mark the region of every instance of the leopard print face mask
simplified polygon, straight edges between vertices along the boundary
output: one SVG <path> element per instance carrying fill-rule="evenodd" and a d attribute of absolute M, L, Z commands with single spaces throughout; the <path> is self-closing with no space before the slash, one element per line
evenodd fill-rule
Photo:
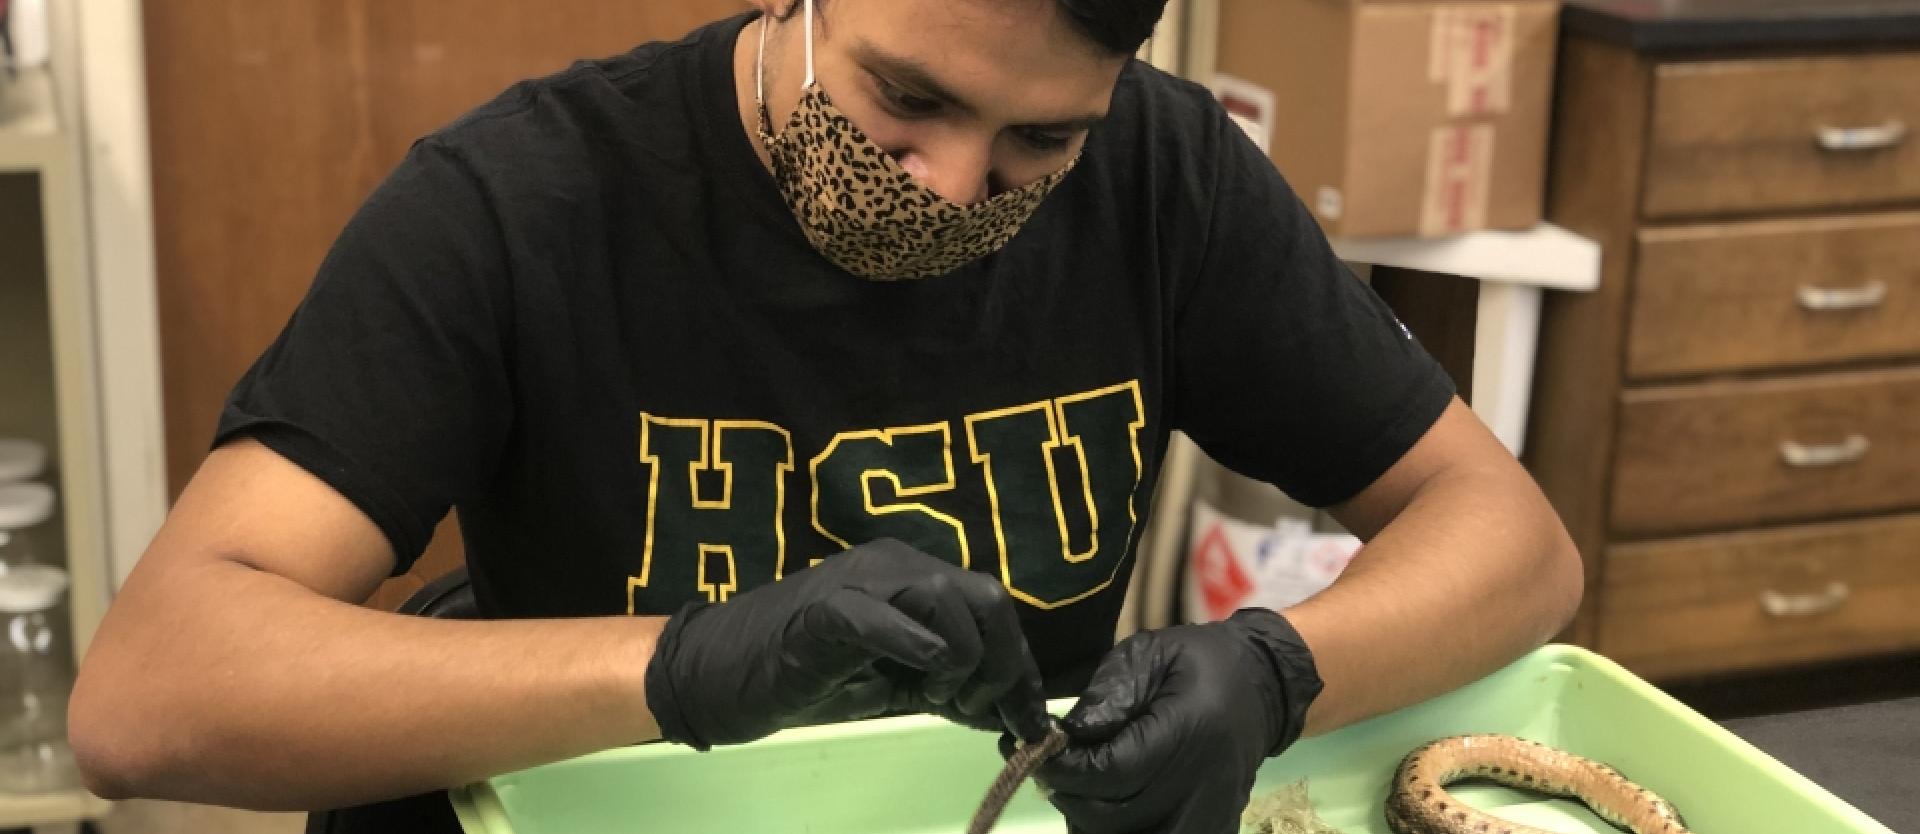
<path fill-rule="evenodd" d="M 945 274 L 1003 248 L 1077 163 L 1078 158 L 1053 174 L 970 206 L 953 203 L 916 181 L 892 156 L 874 143 L 837 107 L 813 77 L 812 36 L 813 1 L 805 2 L 807 79 L 803 96 L 786 128 L 775 136 L 760 84 L 760 62 L 756 67 L 756 95 L 760 110 L 760 137 L 769 151 L 778 188 L 814 248 L 845 271 L 870 280 L 921 279 Z M 762 20 L 760 51 L 763 60 L 767 25 Z"/>

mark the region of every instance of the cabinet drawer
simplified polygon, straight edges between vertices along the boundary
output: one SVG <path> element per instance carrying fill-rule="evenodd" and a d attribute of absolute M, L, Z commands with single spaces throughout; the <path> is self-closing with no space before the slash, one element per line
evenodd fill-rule
<path fill-rule="evenodd" d="M 1722 671 L 1920 647 L 1920 529 L 1920 516 L 1904 516 L 1621 546 L 1608 550 L 1600 601 L 1598 650 L 1645 675 L 1666 675 Z"/>
<path fill-rule="evenodd" d="M 1813 520 L 1827 515 L 1874 512 L 1920 506 L 1920 369 L 1911 368 L 1752 382 L 1731 382 L 1631 391 L 1623 395 L 1611 501 L 1613 526 L 1617 532 L 1632 537 L 1744 527 L 1756 523 Z"/>
<path fill-rule="evenodd" d="M 1637 379 L 1706 372 L 1800 366 L 1856 359 L 1920 355 L 1920 213 L 1907 213 L 1658 229 L 1641 233 L 1628 346 L 1628 374 Z"/>
<path fill-rule="evenodd" d="M 1838 57 L 1741 60 L 1664 64 L 1657 69 L 1643 211 L 1653 217 L 1883 203 L 1920 196 L 1920 62 L 1920 53 Z"/>

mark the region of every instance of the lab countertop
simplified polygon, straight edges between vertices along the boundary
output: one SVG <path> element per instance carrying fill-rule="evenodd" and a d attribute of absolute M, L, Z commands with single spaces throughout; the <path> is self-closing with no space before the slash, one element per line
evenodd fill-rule
<path fill-rule="evenodd" d="M 1726 728 L 1890 828 L 1903 834 L 1920 834 L 1920 740 L 1920 696 L 1868 703 L 1724 720 Z"/>

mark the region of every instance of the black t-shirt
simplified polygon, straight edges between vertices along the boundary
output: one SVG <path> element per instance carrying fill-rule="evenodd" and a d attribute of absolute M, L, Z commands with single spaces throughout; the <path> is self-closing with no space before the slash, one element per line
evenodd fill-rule
<path fill-rule="evenodd" d="M 1184 430 L 1219 461 L 1314 506 L 1340 502 L 1374 481 L 1430 427 L 1454 392 L 1451 382 L 1377 297 L 1339 263 L 1294 192 L 1203 89 L 1135 61 L 1122 74 L 1108 119 L 1093 130 L 1081 162 L 1006 249 L 954 273 L 923 281 L 869 282 L 839 271 L 810 247 L 739 122 L 731 59 L 744 16 L 516 87 L 418 143 L 345 228 L 285 331 L 239 383 L 219 424 L 218 441 L 248 434 L 327 481 L 380 526 L 406 570 L 450 507 L 458 507 L 477 601 L 488 617 L 668 614 L 690 599 L 723 601 L 862 542 L 888 536 L 1002 579 L 1021 605 L 1027 635 L 1055 696 L 1075 693 L 1110 641 L 1171 429 Z"/>

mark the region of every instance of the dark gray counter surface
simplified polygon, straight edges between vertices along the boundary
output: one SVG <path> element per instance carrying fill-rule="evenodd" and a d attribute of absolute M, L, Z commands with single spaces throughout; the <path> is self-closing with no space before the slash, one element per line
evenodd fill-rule
<path fill-rule="evenodd" d="M 1866 703 L 1722 720 L 1723 726 L 1900 834 L 1920 834 L 1920 696 Z"/>
<path fill-rule="evenodd" d="M 1750 48 L 1812 48 L 1911 45 L 1920 49 L 1920 0 L 1565 0 L 1562 23 L 1566 31 L 1621 43 L 1648 52 Z"/>

